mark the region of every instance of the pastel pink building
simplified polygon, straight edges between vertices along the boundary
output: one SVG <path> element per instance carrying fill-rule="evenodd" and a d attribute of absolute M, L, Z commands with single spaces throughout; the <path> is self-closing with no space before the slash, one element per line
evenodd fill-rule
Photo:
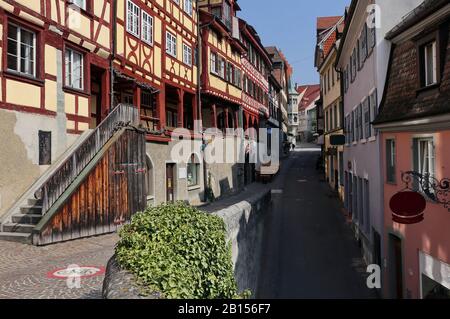
<path fill-rule="evenodd" d="M 449 183 L 450 173 L 450 15 L 448 0 L 427 0 L 404 19 L 404 21 L 387 34 L 386 39 L 392 42 L 392 51 L 386 86 L 379 113 L 374 124 L 381 137 L 381 157 L 384 182 L 384 223 L 383 246 L 386 253 L 383 263 L 383 295 L 388 298 L 450 298 L 450 187 Z M 423 221 L 421 214 L 411 219 L 411 214 L 420 214 L 421 201 L 415 201 L 418 193 L 424 202 Z M 399 193 L 404 198 L 399 201 L 395 199 Z M 396 214 L 395 222 L 392 214 Z"/>

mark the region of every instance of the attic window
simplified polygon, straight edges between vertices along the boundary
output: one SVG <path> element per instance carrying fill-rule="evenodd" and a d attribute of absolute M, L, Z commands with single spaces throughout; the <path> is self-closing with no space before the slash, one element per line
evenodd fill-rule
<path fill-rule="evenodd" d="M 437 83 L 437 60 L 436 41 L 427 44 L 421 47 L 421 55 L 422 59 L 421 63 L 423 67 L 421 76 L 422 78 L 422 84 L 427 87 L 433 85 Z"/>

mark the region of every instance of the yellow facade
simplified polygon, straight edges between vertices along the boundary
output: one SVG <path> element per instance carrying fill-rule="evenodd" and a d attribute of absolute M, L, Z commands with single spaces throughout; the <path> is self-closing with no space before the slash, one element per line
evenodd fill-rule
<path fill-rule="evenodd" d="M 68 4 L 65 0 L 51 0 L 47 1 L 35 0 L 18 0 L 11 3 L 0 0 L 0 7 L 18 20 L 14 19 L 13 23 L 35 26 L 36 30 L 31 29 L 36 35 L 36 78 L 29 81 L 18 76 L 12 77 L 3 75 L 0 80 L 5 83 L 5 99 L 0 94 L 0 102 L 5 104 L 7 108 L 26 107 L 28 112 L 36 108 L 36 112 L 49 111 L 47 114 L 56 113 L 58 94 L 62 94 L 57 83 L 58 70 L 62 66 L 57 64 L 65 43 L 72 43 L 81 47 L 93 54 L 97 51 L 99 58 L 104 58 L 104 52 L 111 52 L 111 34 L 109 26 L 98 22 L 102 20 L 107 23 L 111 23 L 111 0 L 100 0 L 92 1 L 92 13 L 93 17 Z M 88 98 L 79 96 L 78 113 L 76 112 L 75 101 L 76 93 L 68 93 L 64 92 L 65 107 L 67 114 L 89 117 Z M 57 41 L 43 42 L 43 33 L 51 33 L 53 37 L 61 38 Z M 49 31 L 43 29 L 46 18 L 57 24 Z M 0 25 L 0 40 L 7 41 L 3 37 L 3 30 L 6 25 Z M 63 39 L 62 35 L 64 31 L 68 31 L 67 39 Z M 9 15 L 3 23 L 10 21 Z M 44 64 L 41 72 L 40 64 Z M 42 45 L 43 51 L 39 50 Z M 1 65 L 2 70 L 6 67 Z M 64 14 L 67 13 L 67 20 Z M 87 69 L 84 74 L 87 76 Z"/>
<path fill-rule="evenodd" d="M 115 61 L 116 68 L 121 68 L 121 62 L 126 64 L 125 68 L 131 66 L 136 70 L 135 73 L 157 86 L 161 85 L 163 80 L 168 80 L 192 90 L 196 89 L 197 81 L 197 66 L 190 67 L 183 63 L 183 43 L 188 44 L 195 53 L 197 38 L 197 15 L 195 7 L 195 1 L 193 1 L 193 14 L 191 18 L 183 9 L 184 0 L 180 0 L 179 6 L 170 0 L 162 0 L 150 1 L 134 0 L 133 3 L 139 6 L 140 9 L 153 17 L 153 43 L 144 42 L 141 38 L 134 35 L 127 31 L 126 18 L 126 0 L 118 0 L 117 5 L 116 48 L 116 52 L 119 59 Z M 165 41 L 167 31 L 176 36 L 177 50 L 176 58 L 166 54 Z"/>
<path fill-rule="evenodd" d="M 330 142 L 330 136 L 335 135 L 344 135 L 342 115 L 342 108 L 341 85 L 339 73 L 335 69 L 335 64 L 337 55 L 337 51 L 334 46 L 332 50 L 326 58 L 319 70 L 321 80 L 321 84 L 323 99 L 323 105 L 325 120 L 325 152 L 334 148 L 336 149 L 336 155 L 332 156 L 325 154 L 325 172 L 330 185 L 333 189 L 338 184 L 338 191 L 342 200 L 344 197 L 344 188 L 341 184 L 345 181 L 339 181 L 339 173 L 335 177 L 335 172 L 340 170 L 340 157 L 344 151 L 344 146 L 333 146 Z M 329 162 L 333 159 L 333 163 Z"/>
<path fill-rule="evenodd" d="M 212 88 L 225 93 L 237 99 L 241 99 L 242 95 L 242 90 L 228 83 L 223 79 L 219 76 L 214 75 L 210 72 L 211 68 L 211 54 L 214 50 L 220 57 L 224 58 L 228 62 L 232 62 L 236 68 L 241 69 L 241 55 L 233 50 L 229 42 L 224 38 L 220 39 L 216 33 L 210 30 L 208 40 L 207 63 L 208 72 L 209 76 L 209 86 Z"/>

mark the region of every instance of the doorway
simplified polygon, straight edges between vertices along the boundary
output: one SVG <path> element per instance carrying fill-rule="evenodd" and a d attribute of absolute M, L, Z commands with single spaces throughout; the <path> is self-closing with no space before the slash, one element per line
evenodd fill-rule
<path fill-rule="evenodd" d="M 89 111 L 90 120 L 89 127 L 90 129 L 94 129 L 101 123 L 102 119 L 102 114 L 103 108 L 102 106 L 105 102 L 102 97 L 102 89 L 104 85 L 103 81 L 105 81 L 105 70 L 95 66 L 91 64 L 91 94 L 89 106 L 90 110 Z"/>
<path fill-rule="evenodd" d="M 392 234 L 389 237 L 389 248 L 390 246 L 389 255 L 389 266 L 390 290 L 392 299 L 403 299 L 403 273 L 402 250 L 402 242 L 400 238 Z"/>
<path fill-rule="evenodd" d="M 169 202 L 175 202 L 175 192 L 174 188 L 175 180 L 174 181 L 175 173 L 175 164 L 171 163 L 167 163 L 169 164 L 166 164 L 166 201 Z"/>

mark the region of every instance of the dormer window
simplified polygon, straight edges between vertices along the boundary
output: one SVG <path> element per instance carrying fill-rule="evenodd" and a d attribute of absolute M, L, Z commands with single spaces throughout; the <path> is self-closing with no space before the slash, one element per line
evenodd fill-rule
<path fill-rule="evenodd" d="M 224 6 L 223 19 L 225 24 L 231 31 L 232 27 L 231 11 L 231 7 L 230 4 L 226 1 L 224 1 L 223 8 Z"/>
<path fill-rule="evenodd" d="M 423 71 L 421 76 L 422 78 L 422 84 L 427 87 L 433 85 L 437 83 L 437 66 L 436 41 L 434 41 L 429 43 L 422 46 L 421 51 Z"/>

